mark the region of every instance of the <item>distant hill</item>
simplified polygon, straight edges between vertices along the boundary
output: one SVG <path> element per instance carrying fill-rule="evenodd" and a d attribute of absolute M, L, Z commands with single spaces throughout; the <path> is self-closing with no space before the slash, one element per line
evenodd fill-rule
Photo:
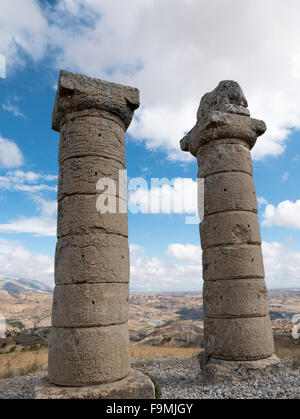
<path fill-rule="evenodd" d="M 8 292 L 10 294 L 23 295 L 35 293 L 46 294 L 52 293 L 53 289 L 47 285 L 35 280 L 30 280 L 22 278 L 18 279 L 12 278 L 0 278 L 0 290 Z"/>

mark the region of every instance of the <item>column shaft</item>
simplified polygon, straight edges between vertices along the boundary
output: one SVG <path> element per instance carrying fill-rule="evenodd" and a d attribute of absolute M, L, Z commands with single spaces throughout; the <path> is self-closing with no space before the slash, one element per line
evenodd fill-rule
<path fill-rule="evenodd" d="M 204 178 L 204 218 L 200 226 L 201 243 L 203 252 L 202 259 L 204 285 L 203 290 L 203 299 L 205 318 L 204 327 L 206 362 L 211 358 L 232 361 L 253 361 L 268 358 L 273 354 L 274 348 L 271 324 L 268 312 L 268 304 L 267 291 L 264 279 L 264 270 L 257 210 L 257 199 L 252 175 L 253 171 L 250 150 L 256 142 L 257 137 L 265 132 L 265 124 L 261 121 L 250 118 L 247 102 L 239 85 L 231 81 L 223 81 L 215 90 L 203 96 L 197 115 L 197 124 L 181 141 L 181 148 L 185 151 L 189 151 L 198 159 L 198 178 Z"/>
<path fill-rule="evenodd" d="M 102 213 L 97 210 L 97 199 L 104 190 L 97 190 L 97 184 L 100 178 L 109 178 L 115 182 L 116 189 L 115 200 L 119 199 L 119 172 L 126 168 L 125 142 L 125 132 L 139 103 L 138 90 L 65 72 L 61 72 L 53 119 L 54 129 L 60 131 L 59 159 L 57 243 L 55 259 L 55 285 L 52 315 L 52 327 L 49 346 L 49 360 L 48 377 L 51 383 L 62 386 L 83 386 L 110 383 L 125 378 L 130 372 L 129 334 L 128 328 L 129 272 L 129 257 L 127 213 L 119 213 L 117 204 L 115 213 Z"/>
<path fill-rule="evenodd" d="M 273 340 L 268 312 L 267 290 L 265 285 L 260 233 L 257 215 L 257 203 L 255 189 L 252 176 L 252 165 L 250 149 L 241 142 L 233 144 L 229 140 L 223 140 L 221 144 L 217 141 L 209 146 L 200 147 L 197 155 L 199 168 L 199 172 L 205 180 L 205 210 L 204 219 L 200 226 L 201 241 L 203 252 L 203 276 L 204 280 L 203 295 L 205 318 L 205 344 L 207 355 L 220 359 L 237 360 L 253 360 L 271 357 L 274 351 Z M 215 170 L 210 162 L 217 162 Z"/>

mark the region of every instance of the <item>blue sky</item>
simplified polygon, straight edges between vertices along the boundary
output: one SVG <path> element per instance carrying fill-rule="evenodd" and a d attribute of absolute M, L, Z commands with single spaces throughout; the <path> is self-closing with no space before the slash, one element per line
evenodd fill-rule
<path fill-rule="evenodd" d="M 132 0 L 125 5 L 124 1 L 81 0 L 38 1 L 34 0 L 2 0 L 0 15 L 0 54 L 6 58 L 6 78 L 0 78 L 0 277 L 25 277 L 53 284 L 53 261 L 55 246 L 57 159 L 59 134 L 51 130 L 51 117 L 60 68 L 138 87 L 141 92 L 141 106 L 127 134 L 127 162 L 128 178 L 143 177 L 148 181 L 152 178 L 191 178 L 186 190 L 189 197 L 188 208 L 194 208 L 197 161 L 179 150 L 179 141 L 185 132 L 193 127 L 200 98 L 206 92 L 214 89 L 221 79 L 234 79 L 240 83 L 248 100 L 251 115 L 267 122 L 268 131 L 258 142 L 253 151 L 255 184 L 257 190 L 267 285 L 271 288 L 300 286 L 300 195 L 299 191 L 300 163 L 300 110 L 299 106 L 300 58 L 300 30 L 295 20 L 300 11 L 299 2 L 291 0 L 289 11 L 277 0 L 262 2 L 255 0 L 241 8 L 238 0 L 228 0 L 223 8 L 218 1 L 190 0 Z M 198 226 L 185 224 L 186 214 L 129 214 L 129 242 L 131 246 L 131 291 L 157 291 L 200 290 L 202 286 L 201 254 Z M 228 22 L 227 15 L 231 10 L 237 18 Z"/>

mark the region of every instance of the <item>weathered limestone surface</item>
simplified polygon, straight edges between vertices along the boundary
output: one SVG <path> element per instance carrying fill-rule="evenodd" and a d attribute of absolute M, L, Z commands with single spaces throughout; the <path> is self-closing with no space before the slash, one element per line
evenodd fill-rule
<path fill-rule="evenodd" d="M 204 186 L 205 192 L 204 210 L 206 216 L 212 214 L 219 212 L 232 211 L 248 211 L 257 212 L 257 201 L 254 184 L 252 177 L 243 172 L 227 172 L 223 173 L 218 173 L 205 177 L 205 182 Z"/>
<path fill-rule="evenodd" d="M 235 382 L 251 380 L 258 380 L 273 375 L 275 371 L 279 370 L 278 359 L 276 355 L 267 358 L 254 361 L 231 361 L 214 358 L 207 359 L 205 352 L 201 352 L 199 358 L 201 367 L 205 373 L 205 376 L 208 381 L 215 383 L 227 381 L 231 382 Z"/>
<path fill-rule="evenodd" d="M 261 247 L 260 245 L 246 245 L 242 244 L 240 245 L 227 245 L 207 248 L 203 250 L 203 276 L 204 280 L 220 280 L 250 278 L 264 278 L 264 271 Z"/>
<path fill-rule="evenodd" d="M 129 283 L 129 251 L 128 247 L 124 242 L 128 240 L 121 236 L 117 236 L 111 235 L 111 238 L 118 237 L 124 241 L 120 243 L 121 240 L 116 240 L 116 246 L 106 246 L 101 244 L 93 243 L 80 246 L 74 237 L 67 237 L 58 240 L 56 251 L 56 262 L 55 260 L 56 274 L 55 281 L 56 285 L 83 283 Z"/>
<path fill-rule="evenodd" d="M 122 324 L 128 322 L 128 304 L 129 284 L 113 283 L 93 283 L 91 284 L 77 284 L 56 286 L 53 298 L 52 325 L 59 328 L 70 327 L 90 327 Z"/>
<path fill-rule="evenodd" d="M 74 328 L 59 328 L 53 327 L 49 342 L 49 354 L 48 377 L 51 382 L 57 385 L 68 386 L 77 386 L 92 385 L 111 382 L 119 380 L 129 374 L 130 368 L 129 345 L 129 337 L 127 324 L 102 327 Z"/>
<path fill-rule="evenodd" d="M 147 376 L 136 371 L 131 370 L 129 375 L 121 380 L 112 383 L 81 387 L 59 387 L 52 384 L 46 379 L 42 380 L 35 389 L 36 398 L 39 399 L 154 399 L 154 386 Z"/>
<path fill-rule="evenodd" d="M 118 234 L 127 237 L 128 235 L 128 229 L 127 214 L 109 213 L 99 215 L 96 208 L 97 195 L 83 194 L 79 194 L 77 195 L 66 196 L 63 200 L 58 203 L 58 210 L 57 233 L 59 238 L 64 236 L 80 234 L 86 230 L 83 229 L 97 229 L 112 234 Z"/>
<path fill-rule="evenodd" d="M 86 157 L 73 158 L 66 160 L 63 166 L 60 170 L 58 182 L 59 193 L 58 197 L 58 201 L 60 201 L 67 196 L 70 196 L 76 194 L 99 194 L 99 191 L 96 190 L 95 186 L 100 178 L 106 178 L 113 179 L 117 185 L 116 192 L 119 192 L 119 171 L 125 168 L 118 162 L 111 159 L 109 160 L 96 156 L 84 156 Z"/>
<path fill-rule="evenodd" d="M 261 244 L 261 239 L 259 225 L 257 215 L 246 211 L 225 212 L 213 214 L 205 217 L 205 220 L 200 225 L 200 231 L 204 248 L 214 247 L 220 245 L 229 245 L 231 246 L 241 244 Z"/>
<path fill-rule="evenodd" d="M 217 318 L 218 317 L 224 318 L 266 316 L 268 315 L 268 300 L 267 291 L 264 279 L 242 279 L 238 280 L 222 280 L 222 287 L 220 287 L 219 281 L 205 281 L 203 292 L 205 311 L 207 317 Z"/>
<path fill-rule="evenodd" d="M 99 111 L 93 116 L 86 115 L 80 117 L 75 113 L 74 118 L 68 121 L 61 126 L 61 131 L 58 160 L 60 164 L 66 160 L 72 158 L 81 158 L 87 156 L 93 156 L 105 159 L 111 159 L 125 169 L 126 164 L 125 155 L 124 132 L 123 128 L 116 122 L 105 119 L 106 115 Z"/>
<path fill-rule="evenodd" d="M 110 195 L 119 197 L 119 171 L 126 169 L 125 133 L 139 104 L 139 93 L 137 89 L 103 81 L 72 73 L 61 71 L 53 113 L 52 128 L 60 132 L 59 161 L 57 243 L 55 261 L 55 285 L 52 315 L 52 326 L 49 345 L 48 380 L 36 388 L 36 398 L 95 398 L 116 397 L 129 398 L 154 397 L 153 386 L 149 378 L 131 372 L 130 363 L 128 320 L 129 280 L 129 259 L 126 191 L 121 190 L 120 211 L 117 205 L 115 214 L 99 212 L 98 202 L 104 190 L 99 188 L 98 180 L 108 178 L 116 182 L 116 190 L 109 191 Z M 70 391 L 58 386 L 81 387 Z"/>
<path fill-rule="evenodd" d="M 55 285 L 89 283 L 93 284 L 98 283 L 129 283 L 129 257 L 128 238 L 121 235 L 113 234 L 108 234 L 96 229 L 88 229 L 80 235 L 71 235 L 58 239 L 56 248 L 55 267 Z"/>
<path fill-rule="evenodd" d="M 219 379 L 224 370 L 224 380 L 235 368 L 230 364 L 237 365 L 246 372 L 251 370 L 248 364 L 245 368 L 241 363 L 255 363 L 255 368 L 264 368 L 274 365 L 277 361 L 273 355 L 274 349 L 271 325 L 268 313 L 267 289 L 265 285 L 260 233 L 257 215 L 257 201 L 255 188 L 252 176 L 253 172 L 250 150 L 254 146 L 258 136 L 262 135 L 266 129 L 264 122 L 250 117 L 247 101 L 239 85 L 233 81 L 222 81 L 217 88 L 202 98 L 197 115 L 197 124 L 180 142 L 182 150 L 191 152 L 198 160 L 198 177 L 204 178 L 204 219 L 200 226 L 204 285 L 203 292 L 205 319 L 205 351 L 202 361 L 203 370 L 211 377 L 215 375 Z M 264 362 L 265 358 L 272 361 Z"/>
<path fill-rule="evenodd" d="M 242 144 L 234 144 L 226 143 L 225 140 L 216 140 L 215 145 L 213 146 L 209 144 L 203 146 L 197 155 L 199 162 L 199 170 L 198 177 L 201 178 L 213 174 L 225 172 L 233 172 L 235 171 L 248 173 L 249 175 L 253 175 L 253 169 L 248 147 Z"/>
<path fill-rule="evenodd" d="M 206 317 L 205 322 L 205 349 L 209 357 L 213 357 L 221 359 L 238 361 L 242 360 L 254 360 L 267 358 L 274 353 L 274 348 L 271 324 L 268 314 L 267 316 L 255 317 L 223 318 Z"/>

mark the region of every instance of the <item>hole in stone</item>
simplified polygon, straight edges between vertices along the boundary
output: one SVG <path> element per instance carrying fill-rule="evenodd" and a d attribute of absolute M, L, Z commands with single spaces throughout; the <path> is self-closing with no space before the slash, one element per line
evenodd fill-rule
<path fill-rule="evenodd" d="M 221 159 L 221 156 L 219 154 L 218 158 Z"/>
<path fill-rule="evenodd" d="M 248 228 L 250 228 L 250 225 L 248 223 Z"/>
<path fill-rule="evenodd" d="M 92 301 L 92 304 L 95 305 L 95 303 L 96 302 Z"/>
<path fill-rule="evenodd" d="M 73 96 L 75 92 L 75 91 L 76 90 L 72 89 L 65 88 L 61 86 L 59 88 L 59 93 L 60 97 L 64 98 L 67 97 Z"/>
<path fill-rule="evenodd" d="M 97 135 L 100 137 L 103 135 L 100 133 Z"/>
<path fill-rule="evenodd" d="M 96 177 L 98 173 L 99 172 L 95 172 Z"/>
<path fill-rule="evenodd" d="M 252 259 L 252 262 L 254 262 L 254 259 Z"/>
<path fill-rule="evenodd" d="M 228 191 L 226 190 L 228 189 L 224 188 L 224 192 Z"/>
<path fill-rule="evenodd" d="M 122 259 L 124 259 L 124 256 L 122 256 Z"/>
<path fill-rule="evenodd" d="M 215 230 L 216 230 L 216 227 L 212 228 Z"/>

